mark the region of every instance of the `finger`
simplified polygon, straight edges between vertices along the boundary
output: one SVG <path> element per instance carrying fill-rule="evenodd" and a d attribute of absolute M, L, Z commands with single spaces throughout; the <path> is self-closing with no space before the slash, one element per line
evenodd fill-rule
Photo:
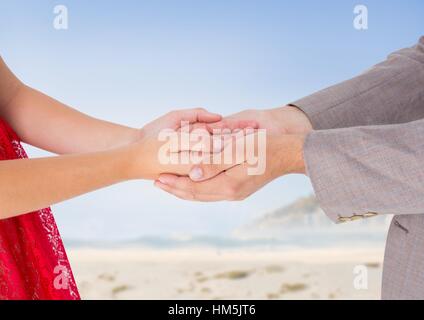
<path fill-rule="evenodd" d="M 221 138 L 219 137 L 214 137 L 203 127 L 199 127 L 192 130 L 185 138 L 188 139 L 191 152 L 192 151 L 201 151 L 204 153 L 208 153 L 219 152 L 223 150 L 223 145 L 215 142 Z"/>
<path fill-rule="evenodd" d="M 186 200 L 193 200 L 190 194 L 182 190 L 178 189 L 174 189 L 171 187 L 167 185 L 160 182 L 161 181 L 156 180 L 153 185 L 181 199 Z"/>
<path fill-rule="evenodd" d="M 215 153 L 223 151 L 224 149 L 229 143 L 228 139 L 233 135 L 229 131 L 228 134 L 217 135 L 213 135 L 206 129 L 206 125 L 203 123 L 197 123 L 195 124 L 185 125 L 177 130 L 178 134 L 177 138 L 179 139 L 178 141 L 179 149 L 172 152 L 191 151 L 201 151 L 205 153 Z"/>
<path fill-rule="evenodd" d="M 196 129 L 191 132 L 182 131 L 178 132 L 178 135 L 174 138 L 178 139 L 175 145 L 178 145 L 178 149 L 172 152 L 180 152 L 187 151 L 185 152 L 194 151 L 200 151 L 204 153 L 209 153 L 222 151 L 222 148 L 214 152 L 214 142 L 215 138 L 209 134 L 209 132 L 203 129 Z"/>
<path fill-rule="evenodd" d="M 157 179 L 162 185 L 166 185 L 168 188 L 181 190 L 192 194 L 198 193 L 200 192 L 196 189 L 199 187 L 199 183 L 195 183 L 188 178 L 186 177 L 181 177 L 176 175 L 170 174 L 161 174 Z M 210 192 L 202 192 L 205 193 L 212 193 Z"/>
<path fill-rule="evenodd" d="M 162 174 L 159 179 L 155 181 L 155 186 L 181 199 L 195 201 L 207 202 L 224 200 L 222 195 L 219 195 L 208 193 L 207 187 L 201 192 L 197 192 L 197 184 L 192 182 L 189 178 L 181 177 L 169 174 Z"/>
<path fill-rule="evenodd" d="M 190 140 L 190 151 L 201 151 L 204 153 L 218 153 L 223 152 L 226 148 L 230 148 L 236 141 L 245 135 L 254 133 L 254 131 L 247 132 L 241 132 L 241 131 L 229 134 L 217 135 L 212 135 L 207 131 L 203 129 L 195 129 L 189 134 L 184 137 Z"/>
<path fill-rule="evenodd" d="M 200 111 L 197 116 L 197 122 L 212 123 L 219 121 L 222 119 L 222 116 L 218 114 L 209 112 L 210 111 L 204 110 L 202 111 Z"/>
<path fill-rule="evenodd" d="M 202 129 L 207 132 L 209 133 L 207 129 L 207 124 L 203 122 L 197 122 L 190 124 L 190 132 L 200 129 Z"/>
<path fill-rule="evenodd" d="M 191 180 L 195 182 L 200 182 L 205 181 L 211 179 L 215 177 L 221 173 L 226 171 L 237 165 L 238 164 L 217 164 L 219 165 L 211 164 L 206 165 L 204 164 L 200 164 L 192 167 L 188 175 Z"/>
<path fill-rule="evenodd" d="M 191 132 L 197 129 L 202 129 L 207 132 L 209 133 L 208 125 L 207 123 L 199 122 L 195 122 L 191 123 L 186 120 L 184 121 L 188 122 L 183 125 L 185 126 L 181 126 L 175 131 L 180 132 Z"/>
<path fill-rule="evenodd" d="M 249 182 L 253 178 L 247 175 L 247 164 L 244 163 L 218 175 L 212 179 L 201 182 L 193 182 L 190 178 L 177 176 L 169 174 L 163 174 L 158 178 L 166 190 L 167 191 L 177 196 L 181 196 L 183 191 L 185 193 L 184 197 L 198 200 L 199 201 L 212 201 L 231 200 L 238 199 L 240 195 L 246 193 L 251 189 L 254 190 L 256 186 L 252 186 Z"/>
<path fill-rule="evenodd" d="M 191 144 L 189 140 L 184 143 L 180 142 L 179 148 L 169 154 L 167 159 L 168 161 L 164 167 L 162 172 L 167 172 L 190 177 L 194 181 L 198 182 L 208 180 L 229 169 L 246 161 L 247 158 L 246 153 L 247 148 L 246 143 L 250 143 L 242 131 L 236 134 L 225 137 L 220 143 L 216 143 L 217 141 L 210 142 L 209 135 L 196 144 Z M 210 144 L 213 144 L 212 151 Z"/>
<path fill-rule="evenodd" d="M 186 190 L 192 193 L 201 194 L 209 194 L 220 195 L 225 193 L 225 188 L 221 188 L 230 183 L 237 183 L 246 182 L 246 179 L 252 179 L 252 176 L 249 176 L 247 170 L 249 166 L 246 162 L 233 167 L 225 172 L 221 173 L 212 179 L 201 182 L 194 182 L 189 177 L 174 175 L 176 174 L 166 173 L 160 174 L 157 181 L 174 189 Z"/>
<path fill-rule="evenodd" d="M 199 201 L 205 202 L 226 200 L 227 195 L 222 188 L 217 187 L 223 184 L 224 176 L 219 176 L 214 179 L 199 183 L 194 182 L 190 179 L 186 177 L 181 177 L 170 174 L 161 174 L 157 181 L 159 182 L 156 186 L 178 197 L 186 200 Z"/>
<path fill-rule="evenodd" d="M 179 119 L 179 121 L 187 121 L 190 123 L 202 122 L 207 123 L 211 123 L 219 121 L 223 118 L 220 114 L 212 113 L 202 108 L 195 108 L 193 109 L 189 109 L 178 111 L 176 112 Z"/>
<path fill-rule="evenodd" d="M 207 128 L 208 124 L 202 123 L 194 123 L 192 124 L 186 124 L 178 129 L 177 130 L 179 137 L 179 150 L 175 150 L 175 152 L 184 151 L 202 151 L 206 153 L 214 153 L 222 151 L 231 143 L 231 138 L 237 139 L 244 135 L 248 135 L 256 132 L 254 128 L 248 127 L 241 129 L 237 128 L 232 130 L 225 128 L 214 134 Z"/>
<path fill-rule="evenodd" d="M 197 165 L 193 166 L 189 174 L 189 176 L 192 180 L 197 182 L 204 181 L 210 179 L 214 177 L 220 173 L 229 169 L 246 161 L 246 150 L 245 145 L 246 141 L 242 131 L 236 135 L 230 137 L 230 143 L 227 144 L 222 152 L 207 155 L 203 161 Z"/>
<path fill-rule="evenodd" d="M 248 170 L 249 166 L 246 162 L 240 163 L 242 164 L 237 165 L 230 169 L 225 172 L 225 175 L 232 180 L 236 182 L 246 181 L 246 177 L 247 178 L 251 179 L 252 177 L 248 175 Z"/>
<path fill-rule="evenodd" d="M 236 129 L 244 129 L 249 128 L 258 129 L 259 125 L 257 121 L 253 120 L 242 120 L 236 119 L 226 118 L 222 120 L 215 123 L 213 123 L 207 124 L 207 127 L 210 132 L 219 131 L 223 129 L 235 130 Z"/>

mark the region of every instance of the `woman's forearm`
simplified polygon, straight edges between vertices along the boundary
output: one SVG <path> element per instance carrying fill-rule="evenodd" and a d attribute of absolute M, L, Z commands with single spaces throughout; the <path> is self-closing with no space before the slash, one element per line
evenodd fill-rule
<path fill-rule="evenodd" d="M 100 151 L 123 146 L 135 141 L 139 138 L 139 130 L 93 118 L 65 105 L 62 103 L 46 95 L 23 84 L 22 83 L 19 89 L 6 105 L 1 106 L 1 115 L 12 127 L 24 142 L 49 151 L 60 154 Z"/>
<path fill-rule="evenodd" d="M 91 153 L 59 156 L 46 158 L 10 160 L 0 162 L 0 219 L 11 217 L 36 210 L 91 191 L 126 180 L 139 177 L 133 172 L 134 166 L 132 160 L 136 153 L 133 145 L 112 150 Z"/>

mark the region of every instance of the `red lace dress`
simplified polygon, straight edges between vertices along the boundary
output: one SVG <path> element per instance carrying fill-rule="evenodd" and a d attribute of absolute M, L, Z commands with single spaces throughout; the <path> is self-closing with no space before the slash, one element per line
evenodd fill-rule
<path fill-rule="evenodd" d="M 76 299 L 80 298 L 66 253 L 50 207 L 41 210 L 16 217 L 0 220 L 0 299 Z M 0 160 L 27 158 L 26 154 L 17 136 L 7 124 L 0 119 Z"/>

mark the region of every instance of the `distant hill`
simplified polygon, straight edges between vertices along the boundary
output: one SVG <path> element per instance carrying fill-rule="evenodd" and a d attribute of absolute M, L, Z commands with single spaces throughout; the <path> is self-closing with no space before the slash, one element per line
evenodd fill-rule
<path fill-rule="evenodd" d="M 111 248 L 132 246 L 137 247 L 145 247 L 158 249 L 167 248 L 210 247 L 218 249 L 248 247 L 260 247 L 265 249 L 275 247 L 314 247 L 343 246 L 374 245 L 383 246 L 391 216 L 382 216 L 336 225 L 323 212 L 314 196 L 301 198 L 287 206 L 270 211 L 249 223 L 238 228 L 230 235 L 221 236 L 199 235 L 189 235 L 185 237 L 150 236 L 145 235 L 135 239 L 116 242 L 102 241 L 81 241 L 69 239 L 65 239 L 66 245 L 73 247 L 88 247 Z"/>
<path fill-rule="evenodd" d="M 307 197 L 301 198 L 289 205 L 269 212 L 265 214 L 261 217 L 235 230 L 233 235 L 240 239 L 264 239 L 285 240 L 285 242 L 295 242 L 300 238 L 302 242 L 319 241 L 333 241 L 330 239 L 350 241 L 384 239 L 391 217 L 389 216 L 383 216 L 366 219 L 340 224 L 336 224 L 331 221 L 321 209 L 315 197 L 312 195 Z"/>

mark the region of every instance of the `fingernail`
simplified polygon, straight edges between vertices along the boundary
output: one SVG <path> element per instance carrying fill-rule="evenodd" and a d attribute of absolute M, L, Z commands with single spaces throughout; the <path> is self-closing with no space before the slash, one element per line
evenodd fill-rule
<path fill-rule="evenodd" d="M 167 183 L 166 184 L 166 179 L 161 177 L 159 177 L 158 180 L 159 182 L 166 185 Z"/>
<path fill-rule="evenodd" d="M 190 175 L 190 179 L 195 180 L 200 180 L 203 176 L 203 172 L 201 168 L 200 167 L 197 167 L 193 168 L 190 172 L 189 177 Z"/>
<path fill-rule="evenodd" d="M 170 177 L 166 176 L 160 176 L 158 179 L 159 182 L 165 185 L 168 185 L 172 183 L 172 179 Z"/>

